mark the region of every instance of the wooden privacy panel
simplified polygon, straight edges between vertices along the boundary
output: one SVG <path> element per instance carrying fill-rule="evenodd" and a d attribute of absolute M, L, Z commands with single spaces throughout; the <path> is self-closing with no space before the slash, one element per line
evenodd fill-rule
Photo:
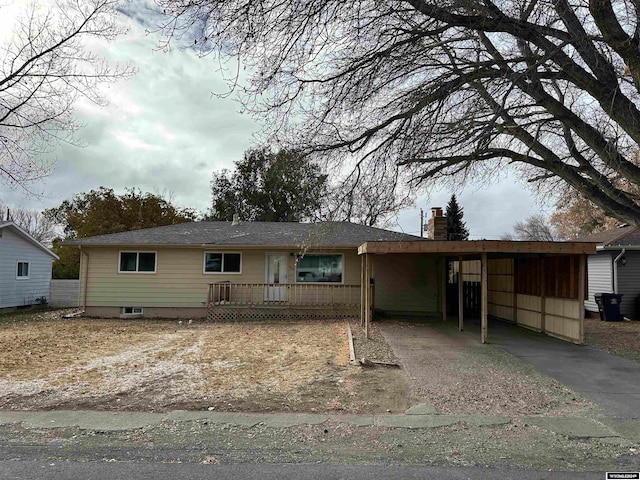
<path fill-rule="evenodd" d="M 579 271 L 579 255 L 571 256 L 552 256 L 519 258 L 515 258 L 516 266 L 516 292 L 525 295 L 541 296 L 559 298 L 578 299 Z"/>

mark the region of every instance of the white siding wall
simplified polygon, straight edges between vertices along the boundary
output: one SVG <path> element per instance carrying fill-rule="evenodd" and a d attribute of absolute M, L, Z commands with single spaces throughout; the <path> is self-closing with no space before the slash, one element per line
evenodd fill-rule
<path fill-rule="evenodd" d="M 588 257 L 588 297 L 585 301 L 585 307 L 588 311 L 595 312 L 599 312 L 593 296 L 597 293 L 613 293 L 612 270 L 612 252 L 603 251 Z"/>
<path fill-rule="evenodd" d="M 53 257 L 13 232 L 8 228 L 3 228 L 0 240 L 0 308 L 3 308 L 34 304 L 37 297 L 49 297 L 50 289 L 50 283 Z M 29 262 L 29 279 L 16 279 L 17 260 Z"/>

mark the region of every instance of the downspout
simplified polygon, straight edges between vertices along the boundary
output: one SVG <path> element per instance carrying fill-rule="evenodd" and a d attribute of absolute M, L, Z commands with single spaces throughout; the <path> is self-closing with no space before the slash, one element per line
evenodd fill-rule
<path fill-rule="evenodd" d="M 87 295 L 88 283 L 89 256 L 88 253 L 82 252 L 82 247 L 80 244 L 80 252 L 81 256 L 84 255 L 86 256 L 86 261 L 82 263 L 84 264 L 84 280 L 83 301 L 83 310 L 86 310 Z"/>
<path fill-rule="evenodd" d="M 619 254 L 620 255 L 617 255 L 613 261 L 613 290 L 614 294 L 618 294 L 618 263 L 620 260 L 624 255 L 626 251 L 626 248 L 622 248 Z"/>

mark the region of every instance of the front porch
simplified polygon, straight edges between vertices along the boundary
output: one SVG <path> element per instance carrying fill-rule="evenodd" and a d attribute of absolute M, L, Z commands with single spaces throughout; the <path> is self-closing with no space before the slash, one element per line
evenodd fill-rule
<path fill-rule="evenodd" d="M 207 304 L 208 319 L 212 321 L 245 321 L 275 319 L 356 319 L 360 318 L 361 292 L 360 284 L 282 283 L 242 283 L 220 282 L 209 285 Z"/>

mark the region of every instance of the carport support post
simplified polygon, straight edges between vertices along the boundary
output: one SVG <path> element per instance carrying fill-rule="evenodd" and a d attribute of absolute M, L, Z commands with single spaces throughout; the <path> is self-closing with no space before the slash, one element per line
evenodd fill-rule
<path fill-rule="evenodd" d="M 441 284 L 441 296 L 442 314 L 442 318 L 443 324 L 447 319 L 447 286 L 448 264 L 447 257 L 443 257 L 442 279 Z"/>
<path fill-rule="evenodd" d="M 365 269 L 366 271 L 365 262 L 365 253 L 361 257 L 361 291 L 360 300 L 361 304 L 360 313 L 360 324 L 364 329 L 365 323 L 365 309 L 366 295 L 365 290 L 367 283 L 365 280 Z"/>
<path fill-rule="evenodd" d="M 516 258 L 513 258 L 512 283 L 512 287 L 513 291 L 512 295 L 513 313 L 513 320 L 516 325 L 518 324 L 518 315 L 517 294 L 518 296 L 516 285 L 517 287 L 517 262 Z"/>
<path fill-rule="evenodd" d="M 540 258 L 540 310 L 541 314 L 540 321 L 540 326 L 541 332 L 546 332 L 546 307 L 545 294 L 546 296 L 545 287 L 545 257 L 543 254 Z"/>
<path fill-rule="evenodd" d="M 488 271 L 487 253 L 483 252 L 481 255 L 481 343 L 487 343 L 487 326 L 488 304 Z"/>
<path fill-rule="evenodd" d="M 584 305 L 585 299 L 585 289 L 586 267 L 586 255 L 579 255 L 578 288 L 579 316 L 579 339 L 581 344 L 584 344 L 584 317 L 585 309 Z"/>
<path fill-rule="evenodd" d="M 371 259 L 369 258 L 369 254 L 365 254 L 365 319 L 365 336 L 368 340 L 370 338 L 369 329 L 371 318 L 371 287 L 370 283 L 371 273 Z"/>
<path fill-rule="evenodd" d="M 458 312 L 459 330 L 462 331 L 464 327 L 464 293 L 463 282 L 464 284 L 463 275 L 463 258 L 461 255 L 458 259 Z"/>

